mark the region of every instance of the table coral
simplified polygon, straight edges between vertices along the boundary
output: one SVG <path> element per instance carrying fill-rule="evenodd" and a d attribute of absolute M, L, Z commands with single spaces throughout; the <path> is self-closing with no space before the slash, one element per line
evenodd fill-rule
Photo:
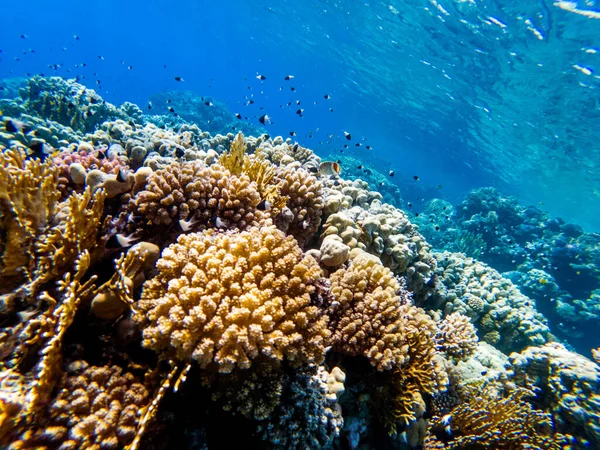
<path fill-rule="evenodd" d="M 249 368 L 256 356 L 263 355 L 276 361 L 288 360 L 294 363 L 322 361 L 329 332 L 326 327 L 327 318 L 319 308 L 311 304 L 311 296 L 322 273 L 313 257 L 304 257 L 295 240 L 270 226 L 234 234 L 218 234 L 211 230 L 180 236 L 177 242 L 166 249 L 157 264 L 158 275 L 145 283 L 141 299 L 137 305 L 133 318 L 143 329 L 143 346 L 184 361 L 195 359 L 203 369 L 214 363 L 220 372 L 230 372 L 235 368 Z"/>

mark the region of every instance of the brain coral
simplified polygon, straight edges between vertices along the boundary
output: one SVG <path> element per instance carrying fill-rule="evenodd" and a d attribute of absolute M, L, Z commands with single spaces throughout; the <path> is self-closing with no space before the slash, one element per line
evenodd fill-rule
<path fill-rule="evenodd" d="M 260 212 L 255 209 L 260 202 L 260 197 L 255 185 L 245 175 L 235 176 L 224 168 L 216 164 L 208 167 L 198 162 L 187 162 L 185 163 L 175 163 L 150 175 L 144 190 L 137 193 L 130 202 L 128 209 L 142 218 L 141 226 L 151 230 L 157 230 L 181 219 L 207 227 L 220 225 L 216 223 L 217 218 L 228 228 L 244 229 L 257 223 Z"/>
<path fill-rule="evenodd" d="M 285 359 L 294 363 L 322 361 L 329 332 L 326 327 L 328 318 L 312 303 L 311 296 L 322 273 L 313 257 L 304 256 L 294 239 L 270 226 L 234 234 L 216 234 L 212 230 L 180 236 L 177 242 L 166 249 L 157 264 L 158 275 L 145 283 L 141 299 L 133 318 L 143 328 L 143 345 L 160 353 L 173 355 L 182 360 L 195 359 L 203 369 L 214 363 L 220 372 L 231 372 L 235 367 L 249 368 L 256 357 L 262 355 L 277 361 Z"/>

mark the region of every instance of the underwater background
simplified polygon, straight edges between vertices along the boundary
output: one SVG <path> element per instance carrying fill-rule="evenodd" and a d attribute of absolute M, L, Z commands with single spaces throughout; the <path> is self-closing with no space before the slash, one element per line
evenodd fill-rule
<path fill-rule="evenodd" d="M 26 7 L 11 7 L 0 29 L 0 443 L 3 448 L 217 448 L 233 448 L 240 438 L 256 448 L 600 448 L 600 125 L 600 7 L 593 1 L 278 1 L 28 2 Z"/>

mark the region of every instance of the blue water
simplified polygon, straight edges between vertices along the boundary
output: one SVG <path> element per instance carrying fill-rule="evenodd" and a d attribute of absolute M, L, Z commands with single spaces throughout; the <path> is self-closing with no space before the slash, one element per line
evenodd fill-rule
<path fill-rule="evenodd" d="M 592 231 L 600 229 L 600 174 L 598 79 L 595 71 L 600 57 L 600 21 L 581 14 L 595 9 L 593 3 L 576 5 L 580 12 L 567 11 L 549 1 L 410 2 L 258 1 L 49 2 L 31 1 L 26 8 L 12 7 L 0 31 L 0 77 L 22 77 L 35 73 L 75 77 L 113 103 L 130 101 L 144 106 L 152 94 L 167 90 L 190 90 L 201 96 L 211 95 L 260 126 L 256 118 L 267 112 L 274 122 L 266 128 L 272 136 L 296 131 L 298 140 L 322 154 L 338 153 L 345 141 L 342 131 L 352 132 L 353 142 L 364 139 L 363 147 L 346 150 L 362 158 L 374 157 L 383 173 L 393 168 L 397 175 L 390 182 L 405 186 L 418 174 L 420 184 L 444 185 L 443 197 L 455 201 L 476 186 L 493 186 Z M 302 118 L 295 114 L 298 107 L 306 109 Z M 251 94 L 256 103 L 243 106 Z M 256 79 L 257 73 L 268 77 L 262 82 Z M 285 75 L 295 75 L 292 81 L 283 81 Z M 302 103 L 286 107 L 287 101 Z M 61 64 L 55 71 L 47 66 Z"/>

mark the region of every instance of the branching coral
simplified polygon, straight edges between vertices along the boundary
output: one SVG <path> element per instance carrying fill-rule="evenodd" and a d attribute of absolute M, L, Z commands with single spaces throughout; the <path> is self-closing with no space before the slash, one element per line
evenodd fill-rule
<path fill-rule="evenodd" d="M 287 202 L 287 208 L 291 211 L 291 215 L 282 214 L 275 218 L 275 224 L 286 233 L 295 237 L 301 247 L 305 247 L 308 242 L 318 230 L 320 225 L 323 206 L 323 195 L 321 182 L 306 170 L 297 168 L 279 169 L 275 178 L 278 186 L 280 195 L 289 198 Z"/>
<path fill-rule="evenodd" d="M 445 352 L 448 356 L 460 359 L 465 359 L 470 357 L 476 349 L 478 340 L 475 328 L 468 317 L 457 312 L 453 312 L 437 324 L 438 328 L 436 339 L 437 344 L 440 351 Z"/>
<path fill-rule="evenodd" d="M 167 168 L 151 174 L 147 181 L 145 190 L 138 192 L 130 202 L 129 210 L 142 218 L 141 226 L 149 230 L 159 231 L 179 220 L 188 221 L 190 226 L 207 227 L 223 227 L 244 229 L 259 222 L 260 212 L 256 208 L 261 199 L 255 185 L 246 175 L 235 176 L 222 166 L 214 165 L 207 167 L 197 161 L 187 163 L 174 163 Z"/>
<path fill-rule="evenodd" d="M 449 421 L 453 435 L 445 445 L 433 436 L 426 441 L 425 448 L 453 450 L 465 449 L 492 448 L 500 450 L 526 449 L 537 450 L 560 450 L 568 447 L 569 440 L 566 436 L 553 432 L 551 416 L 533 408 L 527 400 L 527 396 L 533 396 L 533 392 L 523 389 L 515 389 L 507 396 L 503 398 L 497 398 L 491 395 L 489 391 L 484 390 L 482 395 L 476 397 L 467 403 L 462 404 L 453 409 Z M 440 418 L 438 423 L 434 425 L 444 429 L 444 424 Z"/>
<path fill-rule="evenodd" d="M 137 306 L 134 319 L 143 329 L 144 345 L 164 355 L 172 356 L 184 361 L 194 359 L 204 368 L 214 363 L 221 372 L 231 372 L 235 367 L 248 368 L 256 357 L 263 355 L 276 361 L 285 359 L 295 363 L 322 361 L 328 335 L 327 320 L 318 307 L 311 304 L 311 296 L 320 277 L 320 269 L 313 257 L 304 257 L 294 240 L 272 227 L 264 227 L 237 234 L 216 234 L 212 230 L 180 236 L 177 242 L 166 249 L 157 264 L 158 275 L 145 283 L 141 299 Z"/>
<path fill-rule="evenodd" d="M 131 373 L 123 371 L 120 367 L 110 365 L 101 367 L 91 366 L 83 361 L 75 361 L 69 365 L 68 372 L 61 383 L 56 397 L 46 406 L 40 426 L 27 429 L 11 443 L 10 448 L 90 448 L 117 449 L 131 443 L 135 438 L 141 415 L 148 403 L 149 393 L 142 383 Z"/>

